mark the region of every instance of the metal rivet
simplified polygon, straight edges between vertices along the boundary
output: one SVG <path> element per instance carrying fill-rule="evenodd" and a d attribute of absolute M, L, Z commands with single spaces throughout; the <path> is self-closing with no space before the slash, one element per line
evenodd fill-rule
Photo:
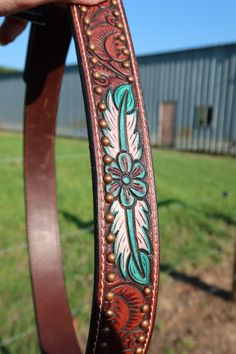
<path fill-rule="evenodd" d="M 92 22 L 91 21 L 88 17 L 84 17 L 84 21 L 83 19 L 84 24 L 88 25 Z"/>
<path fill-rule="evenodd" d="M 129 49 L 127 48 L 123 48 L 122 50 L 123 54 L 128 55 L 130 54 Z"/>
<path fill-rule="evenodd" d="M 125 68 L 130 68 L 131 65 L 129 61 L 124 61 L 123 63 L 122 61 L 122 66 Z"/>
<path fill-rule="evenodd" d="M 116 277 L 115 273 L 109 273 L 107 276 L 107 281 L 110 283 L 114 282 Z"/>
<path fill-rule="evenodd" d="M 111 244 L 115 242 L 115 235 L 111 233 L 109 233 L 106 237 L 106 239 L 107 243 Z"/>
<path fill-rule="evenodd" d="M 111 0 L 112 5 L 116 6 L 118 4 L 117 1 L 118 0 Z"/>
<path fill-rule="evenodd" d="M 86 35 L 89 37 L 93 36 L 92 35 L 92 31 L 89 29 L 86 30 Z"/>
<path fill-rule="evenodd" d="M 107 109 L 107 107 L 105 103 L 103 102 L 99 102 L 98 105 L 98 109 L 103 112 Z"/>
<path fill-rule="evenodd" d="M 110 328 L 108 327 L 103 327 L 101 330 L 102 334 L 106 335 L 110 333 Z"/>
<path fill-rule="evenodd" d="M 95 93 L 99 95 L 103 94 L 103 89 L 101 87 L 97 86 L 94 88 Z"/>
<path fill-rule="evenodd" d="M 80 11 L 85 13 L 86 11 L 87 13 L 87 7 L 85 6 L 80 6 Z"/>
<path fill-rule="evenodd" d="M 125 35 L 122 34 L 120 35 L 119 36 L 120 41 L 124 42 L 126 39 Z"/>
<path fill-rule="evenodd" d="M 127 81 L 130 83 L 133 83 L 134 81 L 134 77 L 130 75 L 130 76 L 127 77 Z"/>
<path fill-rule="evenodd" d="M 106 174 L 103 176 L 103 180 L 105 184 L 110 184 L 112 181 L 112 175 L 110 174 Z"/>
<path fill-rule="evenodd" d="M 103 136 L 101 139 L 101 142 L 103 146 L 109 146 L 110 144 L 110 139 L 107 137 Z"/>
<path fill-rule="evenodd" d="M 94 44 L 92 43 L 91 42 L 88 46 L 88 48 L 92 51 L 94 51 L 96 48 Z"/>
<path fill-rule="evenodd" d="M 90 61 L 92 64 L 97 64 L 98 63 L 98 59 L 96 57 L 92 57 L 91 56 Z"/>
<path fill-rule="evenodd" d="M 145 287 L 144 289 L 144 293 L 147 297 L 148 296 L 151 294 L 151 289 L 149 287 Z"/>
<path fill-rule="evenodd" d="M 143 349 L 141 348 L 136 348 L 134 353 L 137 354 L 142 354 L 143 353 Z"/>
<path fill-rule="evenodd" d="M 149 324 L 149 321 L 148 320 L 144 320 L 140 323 L 140 327 L 144 329 L 148 328 Z"/>
<path fill-rule="evenodd" d="M 107 318 L 112 318 L 114 314 L 112 310 L 107 310 L 105 314 Z"/>
<path fill-rule="evenodd" d="M 146 340 L 145 336 L 141 335 L 142 336 L 138 337 L 136 341 L 139 343 L 143 344 L 143 342 L 144 344 Z"/>
<path fill-rule="evenodd" d="M 99 119 L 98 123 L 100 128 L 102 129 L 106 129 L 108 125 L 107 121 L 104 119 Z"/>
<path fill-rule="evenodd" d="M 149 311 L 149 305 L 147 304 L 143 305 L 141 308 L 141 312 L 144 313 L 148 313 Z"/>
<path fill-rule="evenodd" d="M 105 219 L 107 223 L 112 223 L 114 221 L 114 217 L 113 214 L 109 213 L 107 215 L 106 213 Z"/>
<path fill-rule="evenodd" d="M 114 299 L 115 295 L 114 293 L 110 292 L 109 291 L 106 295 L 106 300 L 108 301 L 112 301 Z"/>
<path fill-rule="evenodd" d="M 104 163 L 107 164 L 107 165 L 112 163 L 112 158 L 108 155 L 104 155 L 103 160 Z"/>
<path fill-rule="evenodd" d="M 93 76 L 95 79 L 99 79 L 101 75 L 99 72 L 95 71 L 93 72 Z"/>
<path fill-rule="evenodd" d="M 111 193 L 107 193 L 105 196 L 105 201 L 109 204 L 113 202 L 114 200 L 114 195 Z"/>
<path fill-rule="evenodd" d="M 113 13 L 113 14 L 115 17 L 119 17 L 120 16 L 120 12 L 117 10 L 116 9 Z"/>
<path fill-rule="evenodd" d="M 108 263 L 115 263 L 116 259 L 116 257 L 114 253 L 111 253 L 107 255 L 107 259 Z"/>
<path fill-rule="evenodd" d="M 117 28 L 122 29 L 123 28 L 123 24 L 120 22 L 119 21 L 116 25 Z"/>

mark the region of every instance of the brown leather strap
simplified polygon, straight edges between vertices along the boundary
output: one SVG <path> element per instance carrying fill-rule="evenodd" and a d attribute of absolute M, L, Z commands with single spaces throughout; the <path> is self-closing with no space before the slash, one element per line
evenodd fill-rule
<path fill-rule="evenodd" d="M 91 7 L 69 5 L 68 11 L 78 56 L 86 108 L 92 167 L 94 199 L 95 239 L 95 272 L 93 305 L 89 337 L 86 354 L 99 353 L 147 353 L 155 318 L 158 278 L 159 250 L 157 212 L 155 192 L 155 186 L 148 133 L 136 61 L 123 8 L 120 0 L 109 0 L 99 5 Z M 73 328 L 64 285 L 58 229 L 56 207 L 54 140 L 57 104 L 66 53 L 70 42 L 71 32 L 66 16 L 55 7 L 43 7 L 42 11 L 45 18 L 46 26 L 32 28 L 25 79 L 27 84 L 25 124 L 25 180 L 29 250 L 35 308 L 41 348 L 43 352 L 51 354 L 77 354 L 81 353 Z"/>
<path fill-rule="evenodd" d="M 71 33 L 67 21 L 58 19 L 53 15 L 44 27 L 33 26 L 31 34 L 26 77 L 27 86 L 25 120 L 25 182 L 27 213 L 27 225 L 29 240 L 30 263 L 32 275 L 35 307 L 42 351 L 46 353 L 76 354 L 81 352 L 78 346 L 67 301 L 65 294 L 58 229 L 56 209 L 55 173 L 54 150 L 55 120 L 56 119 L 58 96 L 64 67 L 64 63 L 71 37 Z"/>

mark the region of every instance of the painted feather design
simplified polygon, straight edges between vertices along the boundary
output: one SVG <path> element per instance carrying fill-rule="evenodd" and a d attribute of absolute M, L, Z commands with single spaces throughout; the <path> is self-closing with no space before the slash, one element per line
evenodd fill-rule
<path fill-rule="evenodd" d="M 150 246 L 147 233 L 148 227 L 148 220 L 147 218 L 148 208 L 145 201 L 137 201 L 135 209 L 135 218 L 137 215 L 137 221 L 135 225 L 136 229 L 136 240 L 133 240 L 136 244 L 135 250 L 132 250 L 132 242 L 127 242 L 127 238 L 129 234 L 129 229 L 127 225 L 126 211 L 121 205 L 118 200 L 113 202 L 110 211 L 115 217 L 114 221 L 111 228 L 111 232 L 116 235 L 116 239 L 114 247 L 114 251 L 116 255 L 117 262 L 119 263 L 122 275 L 127 279 L 127 272 L 130 267 L 131 271 L 134 267 L 132 265 L 136 264 L 140 271 L 140 274 L 138 278 L 138 282 L 144 284 L 148 283 L 149 271 L 147 271 L 145 275 L 146 263 L 148 259 L 145 253 L 140 251 L 142 250 L 148 253 L 150 252 Z"/>
<path fill-rule="evenodd" d="M 105 147 L 105 151 L 112 157 L 115 158 L 120 151 L 120 138 L 119 131 L 120 127 L 119 122 L 119 107 L 117 108 L 115 103 L 113 99 L 112 91 L 110 90 L 107 96 L 107 109 L 104 113 L 104 116 L 108 124 L 108 128 L 103 130 L 105 136 L 109 137 L 111 143 L 109 147 Z M 126 128 L 127 134 L 127 141 L 129 153 L 132 155 L 133 159 L 140 159 L 142 153 L 142 149 L 140 145 L 140 139 L 139 134 L 137 130 L 137 113 L 135 110 L 131 113 L 126 113 L 127 130 Z M 128 86 L 127 84 L 122 86 Z"/>
<path fill-rule="evenodd" d="M 112 165 L 106 167 L 106 172 L 112 174 L 113 180 L 111 184 L 107 186 L 107 191 L 111 191 L 114 195 L 115 199 L 110 208 L 110 213 L 114 214 L 114 221 L 111 227 L 111 232 L 115 234 L 116 238 L 114 249 L 116 255 L 116 259 L 123 277 L 125 278 L 129 277 L 139 284 L 149 284 L 150 280 L 150 261 L 148 256 L 151 252 L 148 234 L 149 230 L 149 223 L 148 216 L 149 208 L 145 199 L 147 191 L 147 186 L 144 178 L 146 174 L 146 170 L 140 161 L 142 154 L 142 148 L 140 145 L 140 136 L 137 129 L 138 121 L 138 114 L 135 108 L 135 102 L 131 85 L 126 84 L 116 88 L 114 92 L 110 90 L 107 95 L 106 104 L 107 108 L 104 113 L 104 117 L 108 124 L 107 128 L 103 130 L 104 135 L 108 137 L 110 141 L 110 145 L 104 148 L 107 154 L 111 156 L 113 160 Z"/>
<path fill-rule="evenodd" d="M 127 121 L 127 138 L 129 150 L 134 159 L 140 159 L 140 158 L 142 154 L 142 149 L 140 146 L 140 139 L 139 134 L 137 130 L 137 113 L 135 110 L 132 114 L 128 114 L 126 117 Z"/>

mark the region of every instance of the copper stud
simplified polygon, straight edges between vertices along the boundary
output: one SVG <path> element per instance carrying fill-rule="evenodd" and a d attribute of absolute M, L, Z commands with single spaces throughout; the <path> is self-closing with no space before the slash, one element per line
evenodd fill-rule
<path fill-rule="evenodd" d="M 147 304 L 143 305 L 141 308 L 141 312 L 144 313 L 148 313 L 149 311 L 149 305 Z"/>
<path fill-rule="evenodd" d="M 101 142 L 103 146 L 109 146 L 110 144 L 110 139 L 107 137 L 103 136 L 101 139 Z"/>
<path fill-rule="evenodd" d="M 92 51 L 94 51 L 96 48 L 94 44 L 92 43 L 91 42 L 88 46 L 88 48 Z"/>
<path fill-rule="evenodd" d="M 115 274 L 116 273 L 109 273 L 107 276 L 107 281 L 110 283 L 114 282 L 116 277 Z"/>
<path fill-rule="evenodd" d="M 143 349 L 141 348 L 136 348 L 134 353 L 137 354 L 142 354 L 143 353 Z"/>
<path fill-rule="evenodd" d="M 109 204 L 113 202 L 114 200 L 114 195 L 111 193 L 107 193 L 105 196 L 105 201 Z"/>
<path fill-rule="evenodd" d="M 83 19 L 84 23 L 84 24 L 88 25 L 92 22 L 91 21 L 88 17 L 84 17 L 84 21 Z"/>
<path fill-rule="evenodd" d="M 106 213 L 105 219 L 107 223 L 112 223 L 114 221 L 114 217 L 113 214 L 109 213 L 107 215 Z"/>
<path fill-rule="evenodd" d="M 114 293 L 110 292 L 109 291 L 106 295 L 106 300 L 110 302 L 111 301 L 114 299 L 115 295 Z"/>
<path fill-rule="evenodd" d="M 134 77 L 130 75 L 130 76 L 127 77 L 127 81 L 130 83 L 133 83 L 134 81 Z"/>
<path fill-rule="evenodd" d="M 125 68 L 130 68 L 131 65 L 129 61 L 124 61 L 123 63 L 122 61 L 122 66 Z"/>
<path fill-rule="evenodd" d="M 107 243 L 111 244 L 115 242 L 115 235 L 111 233 L 109 233 L 106 237 L 106 239 Z"/>
<path fill-rule="evenodd" d="M 102 334 L 106 335 L 110 333 L 110 328 L 108 327 L 103 327 L 101 330 Z"/>
<path fill-rule="evenodd" d="M 97 86 L 94 88 L 95 93 L 99 95 L 103 94 L 103 89 L 101 87 Z"/>
<path fill-rule="evenodd" d="M 122 34 L 120 35 L 119 36 L 120 41 L 124 42 L 126 39 L 125 35 Z"/>
<path fill-rule="evenodd" d="M 107 259 L 108 263 L 115 263 L 116 259 L 116 257 L 114 253 L 111 253 L 107 255 Z"/>
<path fill-rule="evenodd" d="M 89 29 L 86 30 L 86 35 L 89 37 L 93 36 L 92 35 L 92 31 Z"/>
<path fill-rule="evenodd" d="M 106 317 L 108 318 L 112 318 L 114 314 L 113 311 L 109 310 L 107 310 L 106 313 Z"/>
<path fill-rule="evenodd" d="M 103 102 L 99 102 L 98 105 L 98 109 L 103 112 L 107 109 L 107 107 L 105 103 Z"/>
<path fill-rule="evenodd" d="M 117 1 L 118 0 L 111 0 L 112 5 L 116 6 L 118 4 Z"/>
<path fill-rule="evenodd" d="M 98 123 L 100 128 L 102 129 L 106 129 L 108 125 L 107 121 L 104 119 L 99 119 Z"/>
<path fill-rule="evenodd" d="M 95 79 L 99 79 L 101 75 L 100 74 L 99 72 L 95 71 L 93 72 L 93 76 Z"/>
<path fill-rule="evenodd" d="M 151 289 L 149 287 L 145 287 L 144 289 L 144 293 L 147 297 L 148 296 L 151 294 Z"/>
<path fill-rule="evenodd" d="M 117 10 L 116 9 L 113 13 L 113 14 L 115 17 L 119 17 L 120 15 L 119 11 Z"/>
<path fill-rule="evenodd" d="M 116 25 L 117 28 L 122 29 L 123 28 L 123 24 L 120 22 L 119 21 Z"/>
<path fill-rule="evenodd" d="M 141 335 L 142 336 L 138 337 L 136 341 L 139 343 L 143 344 L 143 342 L 144 344 L 146 340 L 145 336 Z"/>
<path fill-rule="evenodd" d="M 104 163 L 108 165 L 112 163 L 112 158 L 108 155 L 104 155 L 103 160 Z"/>
<path fill-rule="evenodd" d="M 112 175 L 110 174 L 106 174 L 103 176 L 103 180 L 105 184 L 110 184 L 112 181 Z"/>
<path fill-rule="evenodd" d="M 149 321 L 148 320 L 144 320 L 140 323 L 140 327 L 144 329 L 147 329 L 149 325 Z"/>
<path fill-rule="evenodd" d="M 84 13 L 87 12 L 87 7 L 85 6 L 80 6 L 80 11 Z"/>
<path fill-rule="evenodd" d="M 130 54 L 129 49 L 127 48 L 123 48 L 122 50 L 123 54 L 128 55 Z"/>
<path fill-rule="evenodd" d="M 98 59 L 96 57 L 92 57 L 91 56 L 90 61 L 92 64 L 97 64 L 98 63 Z"/>

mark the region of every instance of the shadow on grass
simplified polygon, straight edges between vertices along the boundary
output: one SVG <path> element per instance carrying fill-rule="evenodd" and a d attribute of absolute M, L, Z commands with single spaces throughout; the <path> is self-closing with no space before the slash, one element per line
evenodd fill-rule
<path fill-rule="evenodd" d="M 188 275 L 182 272 L 174 270 L 172 266 L 168 264 L 161 264 L 160 267 L 160 271 L 166 273 L 174 279 L 191 285 L 211 295 L 222 298 L 223 300 L 230 301 L 232 297 L 231 292 L 225 290 L 217 286 L 210 285 L 205 282 L 199 278 L 200 277 Z"/>
<path fill-rule="evenodd" d="M 197 208 L 187 204 L 184 202 L 178 199 L 167 199 L 162 201 L 163 200 L 158 201 L 158 206 L 159 208 L 163 207 L 167 207 L 173 204 L 175 204 L 181 206 L 181 207 L 191 209 L 197 212 L 202 213 L 208 218 L 215 219 L 222 221 L 227 224 L 231 226 L 236 226 L 236 219 L 234 219 L 228 215 L 225 214 L 221 212 L 206 212 L 206 213 Z"/>
<path fill-rule="evenodd" d="M 2 338 L 0 336 L 0 353 L 3 354 L 10 354 L 10 352 L 6 347 L 3 342 Z"/>
<path fill-rule="evenodd" d="M 221 220 L 225 222 L 227 224 L 232 226 L 236 226 L 236 220 L 235 220 L 229 216 L 223 213 L 216 212 L 214 213 L 206 213 L 206 216 L 209 218 Z"/>
<path fill-rule="evenodd" d="M 181 200 L 175 199 L 165 199 L 167 200 L 160 201 L 158 202 L 158 206 L 159 208 L 164 207 L 168 207 L 169 205 L 176 204 L 183 206 L 181 207 L 185 207 L 187 206 L 186 203 L 182 202 Z"/>
<path fill-rule="evenodd" d="M 80 229 L 91 229 L 91 232 L 93 232 L 93 228 L 94 222 L 93 220 L 86 222 L 83 221 L 78 217 L 66 211 L 60 210 L 59 212 L 63 217 L 63 218 L 69 222 L 74 224 L 74 225 Z"/>

